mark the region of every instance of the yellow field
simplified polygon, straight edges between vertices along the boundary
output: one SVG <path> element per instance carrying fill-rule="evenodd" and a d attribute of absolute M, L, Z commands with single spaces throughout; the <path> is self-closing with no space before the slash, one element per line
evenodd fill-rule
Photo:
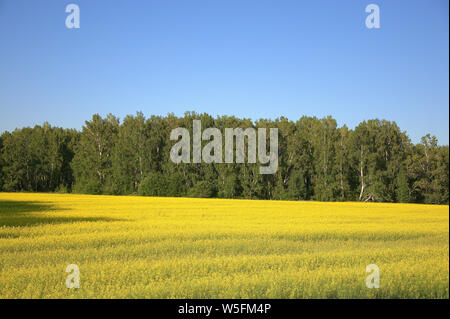
<path fill-rule="evenodd" d="M 0 193 L 0 298 L 449 298 L 449 206 L 400 204 L 296 202 L 170 198 L 123 197 L 108 196 Z M 66 266 L 70 264 L 77 264 L 80 270 L 80 289 L 66 289 Z M 380 288 L 368 289 L 365 284 L 366 268 L 370 264 L 376 264 L 380 270 Z"/>

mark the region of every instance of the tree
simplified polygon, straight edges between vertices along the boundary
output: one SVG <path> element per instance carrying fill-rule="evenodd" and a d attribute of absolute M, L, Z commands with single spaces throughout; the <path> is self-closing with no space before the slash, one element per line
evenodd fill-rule
<path fill-rule="evenodd" d="M 407 161 L 407 163 L 413 183 L 412 190 L 415 201 L 433 204 L 448 203 L 449 168 L 448 167 L 449 163 L 448 146 L 444 147 L 438 147 L 436 137 L 428 134 L 421 139 L 421 143 L 415 146 Z"/>
<path fill-rule="evenodd" d="M 375 119 L 362 122 L 353 131 L 345 126 L 338 127 L 337 122 L 330 116 L 321 119 L 304 116 L 295 122 L 285 118 L 252 120 L 226 116 L 214 118 L 207 114 L 186 112 L 182 118 L 169 113 L 166 117 L 152 116 L 147 119 L 139 112 L 134 115 L 128 115 L 120 125 L 118 118 L 110 114 L 103 118 L 96 113 L 83 127 L 81 132 L 54 127 L 47 123 L 3 133 L 0 137 L 0 189 L 6 191 L 27 191 L 74 192 L 100 194 L 135 194 L 155 196 L 183 196 L 261 199 L 341 201 L 350 200 L 394 202 L 410 202 L 444 204 L 449 202 L 449 146 L 439 146 L 436 138 L 429 135 L 424 136 L 419 144 L 413 146 L 407 136 L 394 122 Z M 248 163 L 248 148 L 244 153 L 244 163 L 173 163 L 169 157 L 173 142 L 169 137 L 173 128 L 186 127 L 192 137 L 193 123 L 196 119 L 201 120 L 202 128 L 216 127 L 224 134 L 225 128 L 278 128 L 278 168 L 275 174 L 261 175 L 259 169 L 262 163 Z M 201 149 L 210 141 L 202 141 Z M 226 142 L 222 138 L 222 150 Z M 236 154 L 236 142 L 232 151 Z"/>
<path fill-rule="evenodd" d="M 116 194 L 128 194 L 137 193 L 139 185 L 145 175 L 150 169 L 150 145 L 149 140 L 150 128 L 141 112 L 138 112 L 135 117 L 130 115 L 126 116 L 122 124 L 119 128 L 117 138 L 113 148 L 112 170 L 113 174 L 112 183 L 112 188 Z"/>
<path fill-rule="evenodd" d="M 397 182 L 396 195 L 397 201 L 401 203 L 408 203 L 411 201 L 410 188 L 407 176 L 406 169 L 402 167 L 397 177 L 396 182 Z"/>
<path fill-rule="evenodd" d="M 75 187 L 75 192 L 84 192 L 98 194 L 107 193 L 111 193 L 112 159 L 112 151 L 117 137 L 119 122 L 117 118 L 110 114 L 104 119 L 99 115 L 95 114 L 90 121 L 86 121 L 81 133 L 79 142 L 76 146 L 75 154 L 72 165 L 76 182 Z"/>
<path fill-rule="evenodd" d="M 352 146 L 354 159 L 357 164 L 354 168 L 359 174 L 360 183 L 358 199 L 362 201 L 378 201 L 391 202 L 395 200 L 396 178 L 401 168 L 401 164 L 406 157 L 406 150 L 409 144 L 409 141 L 404 133 L 400 131 L 395 122 L 375 120 L 370 120 L 363 122 L 356 127 L 353 136 Z"/>
<path fill-rule="evenodd" d="M 138 194 L 142 196 L 162 196 L 175 197 L 179 196 L 184 193 L 182 186 L 177 179 L 180 176 L 174 175 L 170 176 L 166 176 L 159 172 L 152 172 L 140 183 L 139 187 Z"/>
<path fill-rule="evenodd" d="M 1 135 L 0 138 L 0 191 L 2 191 L 3 187 L 3 160 L 2 156 L 3 144 L 3 139 Z"/>
<path fill-rule="evenodd" d="M 314 199 L 322 201 L 336 200 L 339 190 L 339 184 L 336 179 L 337 175 L 335 162 L 336 158 L 336 152 L 335 148 L 338 137 L 337 124 L 335 120 L 328 116 L 329 117 L 314 121 L 313 129 L 309 132 L 311 133 L 310 140 L 312 144 L 314 157 Z"/>
<path fill-rule="evenodd" d="M 350 146 L 351 138 L 351 133 L 345 125 L 342 128 L 338 129 L 338 136 L 335 142 L 336 156 L 335 167 L 336 165 L 335 171 L 337 175 L 338 190 L 338 194 L 336 199 L 341 201 L 354 199 L 351 195 L 351 189 L 355 187 L 356 183 L 354 178 L 352 178 L 351 170 L 351 166 L 349 162 L 351 144 Z"/>
<path fill-rule="evenodd" d="M 5 132 L 2 136 L 2 145 L 0 156 L 0 162 L 4 163 L 0 174 L 3 178 L 3 184 L 2 188 L 7 191 L 54 191 L 61 187 L 70 188 L 72 180 L 72 173 L 68 168 L 73 157 L 72 146 L 72 139 L 76 138 L 74 131 L 51 127 L 47 122 L 42 126 L 37 126 L 30 128 L 17 129 L 11 133 Z"/>

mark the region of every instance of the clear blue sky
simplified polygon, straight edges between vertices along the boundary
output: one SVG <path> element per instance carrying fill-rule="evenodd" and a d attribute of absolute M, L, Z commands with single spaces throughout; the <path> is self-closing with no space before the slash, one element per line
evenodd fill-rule
<path fill-rule="evenodd" d="M 332 115 L 340 126 L 346 124 L 352 128 L 364 119 L 379 118 L 394 120 L 416 142 L 427 133 L 438 136 L 440 144 L 449 144 L 449 15 L 448 1 L 362 1 L 208 0 L 109 1 L 103 0 L 42 0 L 38 1 L 0 0 L 0 131 L 49 122 L 53 125 L 78 129 L 95 113 L 106 114 L 110 112 L 121 118 L 140 110 L 146 115 L 166 115 L 169 111 L 181 116 L 187 109 L 217 115 L 233 115 L 255 119 L 284 116 L 295 121 L 303 115 L 325 116 Z M 365 28 L 365 6 L 371 3 L 379 4 L 381 13 L 381 29 Z M 81 29 L 67 29 L 65 8 L 68 3 L 78 4 L 81 12 Z"/>

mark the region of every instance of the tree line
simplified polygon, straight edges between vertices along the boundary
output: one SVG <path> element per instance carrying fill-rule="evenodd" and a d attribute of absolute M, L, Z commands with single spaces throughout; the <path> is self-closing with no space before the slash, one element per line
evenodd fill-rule
<path fill-rule="evenodd" d="M 92 194 L 204 197 L 259 199 L 337 201 L 365 201 L 449 204 L 449 146 L 439 146 L 436 137 L 426 134 L 418 144 L 412 144 L 406 133 L 399 128 L 395 122 L 375 119 L 362 122 L 352 130 L 346 126 L 338 127 L 336 120 L 329 116 L 321 119 L 304 116 L 295 122 L 283 117 L 274 120 L 262 119 L 255 121 L 228 116 L 213 117 L 207 114 L 188 112 L 181 118 L 174 115 L 146 117 L 139 111 L 136 115 L 127 115 L 121 123 L 118 118 L 110 114 L 105 117 L 95 114 L 90 121 L 86 121 L 81 131 L 53 127 L 47 123 L 3 133 L 0 137 L 0 190 L 10 192 L 22 191 L 39 192 L 68 192 Z M 185 127 L 192 133 L 193 119 L 201 119 L 203 128 L 216 127 L 223 132 L 225 128 L 278 128 L 279 151 L 279 163 L 277 172 L 272 175 L 259 175 L 259 164 L 233 164 L 217 163 L 175 164 L 170 159 L 170 150 L 175 142 L 170 140 L 170 132 L 176 127 Z"/>

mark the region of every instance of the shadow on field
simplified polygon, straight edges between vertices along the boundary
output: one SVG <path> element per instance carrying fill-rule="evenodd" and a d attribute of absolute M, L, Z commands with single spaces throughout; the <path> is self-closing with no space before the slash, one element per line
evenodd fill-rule
<path fill-rule="evenodd" d="M 11 226 L 15 227 L 19 226 L 30 226 L 46 224 L 57 224 L 79 222 L 117 221 L 121 219 L 101 217 L 77 217 L 75 216 L 67 217 L 59 215 L 57 216 L 52 216 L 49 214 L 42 214 L 45 213 L 68 211 L 71 209 L 57 207 L 51 203 L 35 201 L 22 201 L 0 200 L 0 226 Z"/>

